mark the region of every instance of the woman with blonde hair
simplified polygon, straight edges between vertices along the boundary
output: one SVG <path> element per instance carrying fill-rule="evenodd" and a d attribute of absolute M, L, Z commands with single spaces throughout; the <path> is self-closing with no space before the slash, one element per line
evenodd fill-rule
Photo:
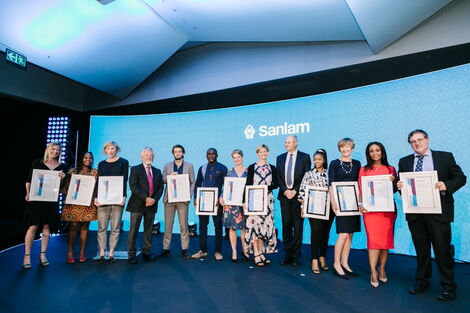
<path fill-rule="evenodd" d="M 107 229 L 110 221 L 111 226 L 111 232 L 109 238 L 109 256 L 107 262 L 111 264 L 115 263 L 114 252 L 116 246 L 119 239 L 120 230 L 123 208 L 126 198 L 127 184 L 129 168 L 129 164 L 127 160 L 118 156 L 117 153 L 121 151 L 121 150 L 117 143 L 113 141 L 107 141 L 103 147 L 103 152 L 107 155 L 107 159 L 102 161 L 98 165 L 98 176 L 123 176 L 123 198 L 121 203 L 117 205 L 101 205 L 95 198 L 95 204 L 98 208 L 98 242 L 100 258 L 96 261 L 100 264 L 105 263 L 105 251 L 107 247 Z"/>
<path fill-rule="evenodd" d="M 31 262 L 31 251 L 32 243 L 38 231 L 42 233 L 41 242 L 41 251 L 39 259 L 42 266 L 48 266 L 49 264 L 46 254 L 51 231 L 55 229 L 59 222 L 58 200 L 50 202 L 38 201 L 30 201 L 30 192 L 33 170 L 35 169 L 59 171 L 58 175 L 62 180 L 65 176 L 65 166 L 60 162 L 60 158 L 62 149 L 60 143 L 56 142 L 50 142 L 45 149 L 44 157 L 33 161 L 25 186 L 26 188 L 26 194 L 25 199 L 27 203 L 23 222 L 23 226 L 27 229 L 25 237 L 25 253 L 23 263 L 23 268 L 28 269 L 32 267 Z"/>

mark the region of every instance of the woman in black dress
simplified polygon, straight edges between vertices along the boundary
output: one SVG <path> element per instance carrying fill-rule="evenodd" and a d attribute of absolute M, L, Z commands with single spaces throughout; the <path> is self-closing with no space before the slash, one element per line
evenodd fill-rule
<path fill-rule="evenodd" d="M 360 215 L 354 216 L 336 216 L 336 231 L 339 235 L 335 245 L 333 274 L 342 279 L 347 279 L 358 275 L 349 268 L 348 260 L 352 241 L 353 233 L 361 231 L 360 220 Z M 357 182 L 359 171 L 361 167 L 360 162 L 351 158 L 352 153 L 355 146 L 354 141 L 350 138 L 343 138 L 338 143 L 338 148 L 341 154 L 340 159 L 333 160 L 330 164 L 328 173 L 330 185 L 335 182 L 343 182 L 350 181 Z M 330 197 L 332 205 L 334 211 L 337 212 L 339 208 L 333 197 L 333 191 L 330 186 Z"/>
<path fill-rule="evenodd" d="M 25 237 L 25 253 L 23 263 L 23 268 L 28 269 L 32 267 L 30 257 L 32 244 L 36 234 L 38 231 L 42 231 L 40 263 L 43 267 L 49 265 L 46 255 L 51 230 L 56 228 L 59 222 L 58 200 L 53 202 L 30 201 L 30 190 L 33 170 L 35 169 L 59 171 L 59 175 L 62 180 L 65 176 L 65 169 L 64 165 L 60 163 L 61 148 L 60 143 L 52 142 L 47 145 L 43 159 L 38 159 L 33 161 L 28 178 L 26 182 L 26 194 L 25 199 L 27 202 L 23 224 L 27 231 Z"/>

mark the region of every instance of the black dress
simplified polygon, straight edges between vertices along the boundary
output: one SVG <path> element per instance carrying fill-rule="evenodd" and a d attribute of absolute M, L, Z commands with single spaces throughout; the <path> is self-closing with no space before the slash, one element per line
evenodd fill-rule
<path fill-rule="evenodd" d="M 351 162 L 343 162 L 343 167 L 342 167 L 339 159 L 331 161 L 328 172 L 330 185 L 334 182 L 339 182 L 352 181 L 357 182 L 359 173 L 361 166 L 360 162 L 356 160 L 352 160 L 352 169 L 351 166 Z M 361 227 L 360 216 L 358 215 L 356 216 L 336 216 L 336 233 L 352 233 L 361 231 Z"/>
<path fill-rule="evenodd" d="M 60 222 L 60 217 L 58 203 L 58 198 L 57 201 L 52 202 L 34 201 L 27 202 L 23 222 L 23 227 L 26 229 L 33 225 L 41 226 L 47 224 L 52 232 L 57 229 Z M 32 162 L 30 171 L 26 182 L 31 184 L 33 169 L 50 170 L 44 163 L 42 159 L 38 159 Z M 66 170 L 65 165 L 61 164 L 52 170 L 57 171 L 62 171 L 66 174 Z"/>

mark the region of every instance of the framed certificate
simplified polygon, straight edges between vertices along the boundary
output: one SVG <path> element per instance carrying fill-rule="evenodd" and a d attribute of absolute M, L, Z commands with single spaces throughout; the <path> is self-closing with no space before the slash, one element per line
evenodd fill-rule
<path fill-rule="evenodd" d="M 167 175 L 167 183 L 168 201 L 169 203 L 182 202 L 189 202 L 191 198 L 190 191 L 190 187 L 189 174 L 181 174 L 177 175 Z"/>
<path fill-rule="evenodd" d="M 305 217 L 325 220 L 329 220 L 330 214 L 330 200 L 329 195 L 328 188 L 324 187 L 307 186 L 305 189 L 305 193 L 303 205 L 303 214 Z"/>
<path fill-rule="evenodd" d="M 400 179 L 403 183 L 403 187 L 401 191 L 402 196 L 404 213 L 421 214 L 441 214 L 442 212 L 440 194 L 439 190 L 435 186 L 438 181 L 437 171 L 424 171 L 422 172 L 411 172 L 399 173 Z"/>
<path fill-rule="evenodd" d="M 196 194 L 197 195 L 196 200 L 196 215 L 217 215 L 217 211 L 218 207 L 217 208 L 218 194 L 218 188 L 212 187 L 198 187 Z"/>
<path fill-rule="evenodd" d="M 393 194 L 393 184 L 391 180 L 392 175 L 376 175 L 372 176 L 361 176 L 362 196 L 362 200 L 364 208 L 368 211 L 373 212 L 394 212 L 395 208 Z"/>
<path fill-rule="evenodd" d="M 60 186 L 60 179 L 59 175 L 60 171 L 43 170 L 37 169 L 33 169 L 32 178 L 30 188 L 30 193 L 29 200 L 33 201 L 58 202 L 58 198 Z"/>
<path fill-rule="evenodd" d="M 358 205 L 359 194 L 357 182 L 333 182 L 332 186 L 334 197 L 334 199 L 338 207 L 338 211 L 336 213 L 337 216 L 346 216 L 361 215 Z"/>
<path fill-rule="evenodd" d="M 97 200 L 100 204 L 105 205 L 121 204 L 123 200 L 123 176 L 100 176 L 98 179 L 98 200 Z"/>
<path fill-rule="evenodd" d="M 86 206 L 90 206 L 92 199 L 95 185 L 96 181 L 96 177 L 87 175 L 72 174 L 69 187 L 67 193 L 65 204 L 79 205 Z"/>
<path fill-rule="evenodd" d="M 246 207 L 244 210 L 244 215 L 266 215 L 268 206 L 268 185 L 252 185 L 245 187 L 245 199 Z"/>
<path fill-rule="evenodd" d="M 232 177 L 225 177 L 224 182 L 224 187 L 223 196 L 224 204 L 226 205 L 243 206 L 243 196 L 244 190 L 246 183 L 246 178 Z"/>

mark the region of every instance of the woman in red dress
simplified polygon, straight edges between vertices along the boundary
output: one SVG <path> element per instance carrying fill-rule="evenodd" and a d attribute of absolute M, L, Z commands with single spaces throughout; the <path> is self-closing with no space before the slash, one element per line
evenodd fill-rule
<path fill-rule="evenodd" d="M 361 206 L 363 214 L 363 219 L 366 230 L 369 260 L 371 271 L 371 284 L 374 288 L 379 286 L 379 280 L 383 283 L 387 283 L 387 277 L 385 271 L 385 267 L 388 255 L 388 250 L 394 248 L 394 228 L 396 217 L 396 212 L 368 212 Z M 370 142 L 366 148 L 366 153 L 367 165 L 360 169 L 358 180 L 359 186 L 361 188 L 361 176 L 384 175 L 390 175 L 393 182 L 394 193 L 396 191 L 397 175 L 394 167 L 389 165 L 385 148 L 380 142 Z M 380 259 L 380 265 L 377 273 L 377 266 Z"/>

